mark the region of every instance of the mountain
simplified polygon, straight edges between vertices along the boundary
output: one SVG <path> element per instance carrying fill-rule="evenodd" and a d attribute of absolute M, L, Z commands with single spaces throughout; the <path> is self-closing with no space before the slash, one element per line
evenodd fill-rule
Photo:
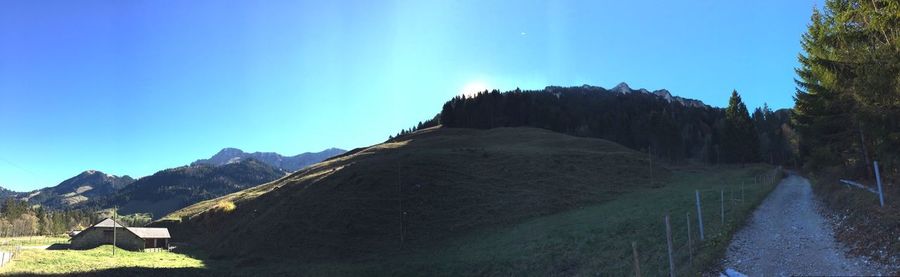
<path fill-rule="evenodd" d="M 81 206 L 87 207 L 104 208 L 119 207 L 119 214 L 150 213 L 156 218 L 175 210 L 200 201 L 217 197 L 254 186 L 272 181 L 285 176 L 286 172 L 250 157 L 218 166 L 206 164 L 198 164 L 163 170 L 149 176 L 141 178 L 123 189 L 109 196 L 85 203 Z"/>
<path fill-rule="evenodd" d="M 608 91 L 622 94 L 637 93 L 650 94 L 658 96 L 664 99 L 668 102 L 677 102 L 683 105 L 688 107 L 703 108 L 710 107 L 699 100 L 684 98 L 677 96 L 673 96 L 668 90 L 664 89 L 656 90 L 651 92 L 646 89 L 642 88 L 635 90 L 629 87 L 628 83 L 622 82 Z"/>
<path fill-rule="evenodd" d="M 5 188 L 6 187 L 0 187 L 0 198 L 15 197 L 19 197 L 17 196 L 21 194 L 20 192 L 16 192 Z"/>
<path fill-rule="evenodd" d="M 355 150 L 298 171 L 276 181 L 192 205 L 171 214 L 153 225 L 169 227 L 175 237 L 184 238 L 217 256 L 245 258 L 266 255 L 266 260 L 289 256 L 291 263 L 350 259 L 389 255 L 399 250 L 423 249 L 473 231 L 520 222 L 528 219 L 614 199 L 617 195 L 652 186 L 647 173 L 647 156 L 606 140 L 576 137 L 536 128 L 498 128 L 487 130 L 435 127 L 417 131 L 373 146 Z M 652 171 L 657 181 L 665 180 L 669 174 L 663 167 Z"/>
<path fill-rule="evenodd" d="M 343 149 L 331 148 L 315 153 L 310 152 L 288 157 L 272 152 L 261 152 L 247 153 L 239 149 L 233 148 L 225 148 L 208 159 L 202 159 L 195 161 L 192 165 L 204 164 L 215 165 L 223 165 L 237 161 L 250 158 L 258 160 L 285 171 L 292 172 L 329 158 L 347 152 Z"/>
<path fill-rule="evenodd" d="M 134 179 L 126 175 L 121 177 L 104 173 L 96 170 L 87 170 L 74 177 L 65 180 L 56 186 L 41 189 L 30 192 L 26 194 L 20 194 L 22 199 L 34 204 L 40 204 L 48 207 L 57 208 L 66 208 L 71 206 L 91 199 L 105 196 L 113 193 L 125 187 L 134 182 Z"/>

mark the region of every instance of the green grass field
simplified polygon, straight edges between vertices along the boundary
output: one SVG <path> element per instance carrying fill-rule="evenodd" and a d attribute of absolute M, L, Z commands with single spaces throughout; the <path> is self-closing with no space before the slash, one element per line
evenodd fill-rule
<path fill-rule="evenodd" d="M 24 237 L 4 237 L 0 238 L 0 248 L 13 246 L 32 246 L 49 245 L 59 243 L 67 243 L 70 237 L 66 236 L 26 236 Z"/>
<path fill-rule="evenodd" d="M 88 250 L 62 250 L 24 249 L 18 252 L 11 262 L 0 268 L 0 274 L 5 275 L 36 274 L 57 275 L 102 272 L 116 273 L 115 269 L 127 269 L 131 272 L 144 272 L 140 269 L 205 269 L 204 261 L 182 254 L 167 252 L 135 252 L 117 249 L 114 257 L 112 253 L 112 246 L 106 245 Z"/>
<path fill-rule="evenodd" d="M 432 276 L 489 275 L 512 276 L 589 275 L 634 276 L 631 242 L 636 242 L 643 276 L 659 276 L 669 274 L 663 216 L 670 213 L 675 250 L 675 262 L 678 275 L 695 276 L 716 269 L 732 234 L 741 227 L 753 210 L 775 186 L 772 182 L 755 183 L 758 177 L 772 174 L 773 168 L 761 164 L 744 167 L 693 167 L 675 168 L 670 182 L 661 188 L 649 188 L 619 196 L 615 200 L 529 220 L 511 226 L 480 230 L 439 244 L 427 249 L 412 250 L 402 254 L 376 259 L 343 263 L 315 263 L 299 264 L 286 261 L 261 268 L 253 267 L 231 269 L 241 273 L 295 274 L 325 276 L 395 275 L 406 276 Z M 701 191 L 706 240 L 699 243 L 694 196 L 695 189 Z M 691 225 L 694 244 L 694 256 L 692 265 L 687 246 L 686 213 L 691 213 Z M 725 225 L 721 223 L 721 192 L 725 190 Z M 740 198 L 742 182 L 744 185 L 744 201 L 732 200 L 732 191 L 735 198 Z"/>

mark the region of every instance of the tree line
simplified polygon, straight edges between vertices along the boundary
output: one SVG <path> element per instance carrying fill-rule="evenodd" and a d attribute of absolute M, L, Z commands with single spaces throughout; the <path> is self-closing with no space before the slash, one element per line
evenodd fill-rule
<path fill-rule="evenodd" d="M 65 210 L 51 210 L 45 209 L 39 206 L 33 206 L 27 202 L 10 197 L 4 200 L 0 205 L 0 236 L 8 237 L 13 236 L 52 235 L 56 235 L 63 234 L 72 230 L 81 230 L 93 224 L 99 219 L 97 214 L 91 211 L 81 209 Z"/>
<path fill-rule="evenodd" d="M 757 108 L 751 116 L 737 91 L 732 92 L 729 107 L 725 109 L 694 105 L 686 105 L 679 101 L 671 101 L 653 94 L 637 92 L 623 94 L 597 87 L 583 86 L 579 87 L 549 87 L 543 90 L 484 91 L 471 96 L 457 96 L 445 103 L 437 116 L 399 133 L 398 137 L 416 130 L 440 124 L 447 127 L 487 129 L 491 128 L 524 126 L 541 128 L 577 136 L 607 139 L 639 151 L 648 151 L 654 155 L 671 161 L 696 160 L 713 163 L 743 163 L 763 161 L 779 164 L 793 163 L 795 158 L 790 145 L 792 131 L 788 125 L 789 117 L 787 111 L 772 111 L 767 107 Z"/>
<path fill-rule="evenodd" d="M 106 218 L 113 218 L 115 211 L 111 209 L 99 210 L 91 208 L 80 208 L 59 210 L 45 208 L 39 205 L 33 205 L 25 201 L 9 197 L 0 202 L 0 236 L 7 237 L 42 235 L 60 235 L 75 230 L 82 230 Z M 125 226 L 144 226 L 150 222 L 152 218 L 147 214 L 132 214 L 130 215 L 119 215 L 115 216 L 117 222 Z"/>
<path fill-rule="evenodd" d="M 898 176 L 897 168 L 900 163 L 900 4 L 893 0 L 889 1 L 827 0 L 822 10 L 814 9 L 808 28 L 801 41 L 803 53 L 799 55 L 800 67 L 795 70 L 798 76 L 794 110 L 791 117 L 800 135 L 799 154 L 807 170 L 839 169 L 849 175 L 872 176 L 872 161 L 877 160 L 882 166 L 882 175 Z"/>

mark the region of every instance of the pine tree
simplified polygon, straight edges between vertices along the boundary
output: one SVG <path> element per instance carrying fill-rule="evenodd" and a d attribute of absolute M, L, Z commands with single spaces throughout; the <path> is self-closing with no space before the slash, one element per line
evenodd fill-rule
<path fill-rule="evenodd" d="M 900 28 L 900 5 L 895 1 L 875 0 L 871 1 L 847 0 L 828 0 L 823 11 L 814 10 L 808 30 L 802 37 L 803 54 L 799 56 L 801 67 L 795 70 L 798 74 L 796 100 L 792 120 L 801 136 L 800 153 L 806 167 L 812 169 L 834 166 L 842 166 L 860 169 L 867 167 L 870 155 L 884 164 L 897 167 L 900 147 L 900 77 Z"/>
<path fill-rule="evenodd" d="M 758 152 L 759 144 L 758 134 L 757 133 L 748 111 L 739 94 L 734 90 L 729 100 L 729 104 L 725 111 L 725 120 L 723 140 L 722 144 L 723 150 L 723 157 L 726 162 L 739 163 L 756 162 L 759 158 Z"/>

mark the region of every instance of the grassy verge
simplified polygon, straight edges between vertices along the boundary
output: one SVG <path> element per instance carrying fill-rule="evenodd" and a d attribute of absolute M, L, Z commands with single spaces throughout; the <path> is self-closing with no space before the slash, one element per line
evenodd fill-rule
<path fill-rule="evenodd" d="M 26 236 L 24 237 L 4 237 L 0 238 L 0 248 L 20 246 L 33 246 L 50 245 L 60 243 L 68 243 L 69 237 L 67 236 Z"/>
<path fill-rule="evenodd" d="M 839 168 L 828 168 L 809 174 L 813 189 L 816 194 L 834 214 L 835 234 L 838 239 L 850 246 L 850 253 L 867 256 L 888 265 L 900 263 L 900 232 L 900 204 L 896 199 L 900 198 L 900 190 L 891 184 L 890 179 L 884 176 L 885 207 L 881 207 L 877 195 L 858 188 L 852 188 L 840 183 L 838 179 L 847 178 L 845 169 Z M 875 181 L 849 178 L 863 183 L 874 188 Z M 858 234 L 867 234 L 862 237 Z"/>
<path fill-rule="evenodd" d="M 237 270 L 242 273 L 325 275 L 391 275 L 412 276 L 506 275 L 517 276 L 580 275 L 602 275 L 625 276 L 634 274 L 631 243 L 636 242 L 643 276 L 667 275 L 669 270 L 663 219 L 665 214 L 670 214 L 674 248 L 674 258 L 678 275 L 695 276 L 716 268 L 720 261 L 733 233 L 741 227 L 748 216 L 774 187 L 774 182 L 757 182 L 758 177 L 773 173 L 772 167 L 760 165 L 743 167 L 688 167 L 674 169 L 672 179 L 665 187 L 643 189 L 617 197 L 612 201 L 536 218 L 511 226 L 478 231 L 440 243 L 427 249 L 409 250 L 399 255 L 355 262 L 302 264 L 274 263 L 266 268 L 251 267 Z M 694 190 L 701 192 L 705 240 L 699 243 Z M 693 260 L 689 254 L 686 216 L 690 212 L 693 244 Z M 725 195 L 725 220 L 723 225 L 721 218 L 722 190 Z M 745 184 L 741 202 L 741 184 Z"/>
<path fill-rule="evenodd" d="M 59 250 L 27 249 L 19 251 L 11 262 L 0 269 L 0 274 L 7 275 L 34 274 L 74 274 L 96 272 L 120 268 L 145 268 L 149 269 L 170 268 L 203 269 L 205 265 L 203 261 L 186 255 L 170 252 L 135 252 L 117 249 L 114 257 L 112 253 L 112 246 L 106 245 L 88 250 Z"/>

